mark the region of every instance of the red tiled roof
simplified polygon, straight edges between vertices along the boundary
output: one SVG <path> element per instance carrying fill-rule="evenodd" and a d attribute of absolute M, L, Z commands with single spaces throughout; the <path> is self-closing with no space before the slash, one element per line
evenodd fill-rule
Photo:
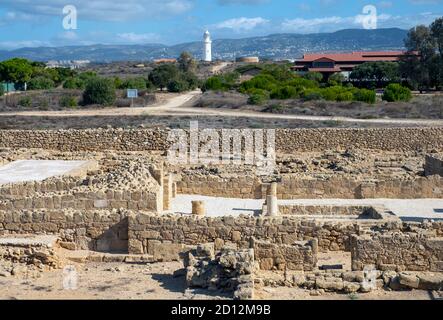
<path fill-rule="evenodd" d="M 378 61 L 397 61 L 399 57 L 406 54 L 406 52 L 400 51 L 389 51 L 385 52 L 363 52 L 341 53 L 327 53 L 305 54 L 302 60 L 296 60 L 299 62 L 312 62 L 324 58 L 333 60 L 336 62 L 345 62 Z"/>

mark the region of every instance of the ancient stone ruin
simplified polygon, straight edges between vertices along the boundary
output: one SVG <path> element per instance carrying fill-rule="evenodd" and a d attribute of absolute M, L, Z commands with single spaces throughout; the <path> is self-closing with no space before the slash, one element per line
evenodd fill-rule
<path fill-rule="evenodd" d="M 167 143 L 165 130 L 143 130 L 0 131 L 0 259 L 0 276 L 14 276 L 21 267 L 38 272 L 61 268 L 71 261 L 84 263 L 97 262 L 147 263 L 183 261 L 183 269 L 176 272 L 177 281 L 185 281 L 188 286 L 229 293 L 235 299 L 255 299 L 258 291 L 267 286 L 300 287 L 317 296 L 329 291 L 349 294 L 387 289 L 394 290 L 417 289 L 440 291 L 443 287 L 443 222 L 436 218 L 442 207 L 434 208 L 434 213 L 414 212 L 416 207 L 403 209 L 401 200 L 443 199 L 442 129 L 281 130 L 277 132 L 278 152 L 275 173 L 265 177 L 258 175 L 254 166 L 169 164 L 166 157 Z M 36 177 L 37 168 L 44 165 L 59 169 Z M 24 161 L 32 161 L 32 167 L 20 167 Z"/>

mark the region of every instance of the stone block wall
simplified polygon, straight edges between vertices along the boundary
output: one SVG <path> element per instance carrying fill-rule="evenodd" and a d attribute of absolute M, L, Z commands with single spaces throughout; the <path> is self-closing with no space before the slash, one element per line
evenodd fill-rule
<path fill-rule="evenodd" d="M 50 178 L 43 181 L 34 181 L 18 183 L 12 183 L 0 185 L 0 199 L 18 199 L 32 196 L 39 193 L 52 192 L 63 190 L 70 190 L 83 184 L 83 180 L 77 178 L 71 177 L 53 177 L 55 178 Z"/>
<path fill-rule="evenodd" d="M 440 155 L 428 155 L 426 156 L 425 165 L 425 175 L 427 176 L 438 175 L 443 176 L 443 154 L 438 154 Z"/>
<path fill-rule="evenodd" d="M 276 269 L 282 271 L 286 270 L 303 271 L 310 271 L 314 270 L 317 264 L 317 254 L 318 244 L 316 239 L 308 242 L 297 242 L 290 245 L 286 244 L 277 244 L 264 241 L 252 240 L 252 248 L 254 249 L 255 259 L 258 263 L 260 270 L 272 270 Z"/>
<path fill-rule="evenodd" d="M 321 151 L 329 149 L 335 150 L 353 148 L 398 151 L 443 149 L 443 128 L 381 128 L 359 129 L 276 129 L 276 147 L 278 151 L 290 154 L 299 151 Z M 38 148 L 68 151 L 96 151 L 109 150 L 132 151 L 150 151 L 154 150 L 165 151 L 170 144 L 167 139 L 169 129 L 96 129 L 78 130 L 70 129 L 68 130 L 0 130 L 0 147 L 15 148 Z"/>
<path fill-rule="evenodd" d="M 266 194 L 263 194 L 261 181 L 255 177 L 242 176 L 229 178 L 221 178 L 217 176 L 183 176 L 182 180 L 177 182 L 177 192 L 180 194 L 192 194 L 210 196 L 221 196 L 230 198 L 253 199 L 260 199 Z"/>
<path fill-rule="evenodd" d="M 356 218 L 364 213 L 367 207 L 361 206 L 350 206 L 316 205 L 286 205 L 282 204 L 284 205 L 279 205 L 279 215 L 305 215 L 310 216 L 314 215 L 327 216 L 341 216 L 354 217 Z"/>
<path fill-rule="evenodd" d="M 61 244 L 71 249 L 105 251 L 127 252 L 128 242 L 128 224 L 127 213 L 123 211 L 111 213 L 106 211 L 71 211 L 67 212 L 55 211 L 50 212 L 35 210 L 33 211 L 0 211 L 0 234 L 9 234 L 13 233 L 18 234 L 50 234 L 59 235 L 62 241 Z"/>
<path fill-rule="evenodd" d="M 411 180 L 402 180 L 396 179 L 379 181 L 370 183 L 360 181 L 355 179 L 337 178 L 333 178 L 324 180 L 312 179 L 302 179 L 292 176 L 284 176 L 278 187 L 278 199 L 302 199 L 325 198 L 359 199 L 382 198 L 398 198 L 402 199 L 431 198 L 443 198 L 443 178 L 437 177 L 422 177 Z"/>
<path fill-rule="evenodd" d="M 55 192 L 47 194 L 41 193 L 26 197 L 7 200 L 0 200 L 0 210 L 21 210 L 46 209 L 51 210 L 74 209 L 88 210 L 103 209 L 126 209 L 146 211 L 161 212 L 163 207 L 158 202 L 158 198 L 162 200 L 160 192 L 155 193 L 146 191 L 116 190 L 95 191 L 83 190 L 85 191 L 61 192 Z"/>
<path fill-rule="evenodd" d="M 260 241 L 269 241 L 270 243 L 291 245 L 298 241 L 318 239 L 319 252 L 349 250 L 351 234 L 360 234 L 361 222 L 368 226 L 374 226 L 383 224 L 383 220 L 368 220 L 364 222 L 342 221 L 331 222 L 319 221 L 309 221 L 295 217 L 262 217 L 242 216 L 235 218 L 230 216 L 214 218 L 208 217 L 181 216 L 167 215 L 159 216 L 143 214 L 129 216 L 129 252 L 135 254 L 147 254 L 158 243 L 171 243 L 189 245 L 197 245 L 201 243 L 208 243 L 215 242 L 218 249 L 227 244 L 233 244 L 240 249 L 249 249 L 251 236 Z"/>
<path fill-rule="evenodd" d="M 351 239 L 352 270 L 363 270 L 365 265 L 373 265 L 380 270 L 409 271 L 443 271 L 443 237 L 436 238 L 417 233 L 406 233 L 399 232 L 395 233 L 388 233 L 376 235 L 354 236 Z"/>
<path fill-rule="evenodd" d="M 443 177 L 435 176 L 425 177 L 421 177 L 411 180 L 405 180 L 395 179 L 372 182 L 364 182 L 357 179 L 333 177 L 329 179 L 305 179 L 294 176 L 284 175 L 281 181 L 278 185 L 278 192 L 277 197 L 282 200 L 330 198 L 353 199 L 389 198 L 404 199 L 431 198 L 443 198 Z M 265 198 L 267 186 L 258 179 L 251 177 L 240 177 L 224 178 L 213 175 L 209 176 L 193 176 L 183 176 L 181 181 L 177 182 L 178 193 L 183 194 L 192 194 L 233 198 L 256 199 L 261 199 Z"/>

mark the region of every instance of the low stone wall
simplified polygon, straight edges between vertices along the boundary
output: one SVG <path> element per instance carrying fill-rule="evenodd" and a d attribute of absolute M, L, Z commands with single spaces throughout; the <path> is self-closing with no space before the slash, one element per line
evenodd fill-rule
<path fill-rule="evenodd" d="M 263 193 L 261 181 L 258 178 L 241 176 L 229 178 L 221 178 L 217 176 L 183 176 L 182 180 L 177 182 L 177 192 L 180 194 L 192 194 L 210 196 L 221 196 L 230 198 L 253 199 L 260 199 L 267 193 Z M 263 192 L 267 192 L 265 188 Z"/>
<path fill-rule="evenodd" d="M 405 151 L 410 150 L 422 150 L 443 149 L 443 128 L 373 128 L 369 129 L 276 129 L 276 147 L 279 152 L 292 153 L 296 151 L 322 151 L 328 149 L 344 149 L 352 148 Z M 0 130 L 0 147 L 17 148 L 38 148 L 68 151 L 92 151 L 111 150 L 132 151 L 155 150 L 166 151 L 169 145 L 167 138 L 169 129 L 99 129 L 77 130 Z"/>
<path fill-rule="evenodd" d="M 427 177 L 420 177 L 413 180 L 395 180 L 397 179 L 373 182 L 362 182 L 362 181 L 343 178 L 333 178 L 324 180 L 312 179 L 301 179 L 296 177 L 284 176 L 278 187 L 278 199 L 285 199 L 339 198 L 346 199 L 394 198 L 399 199 L 434 198 L 443 198 L 443 178 L 437 176 Z"/>
<path fill-rule="evenodd" d="M 269 241 L 270 243 L 291 245 L 298 241 L 318 239 L 320 252 L 345 250 L 349 251 L 350 245 L 349 241 L 352 234 L 359 234 L 363 223 L 366 227 L 382 225 L 384 220 L 344 221 L 318 221 L 302 219 L 295 217 L 260 217 L 242 216 L 235 218 L 230 216 L 214 218 L 208 217 L 181 216 L 167 215 L 160 216 L 139 214 L 129 216 L 129 253 L 138 254 L 147 254 L 159 243 L 167 243 L 193 245 L 215 242 L 217 250 L 227 244 L 233 244 L 240 249 L 249 249 L 251 236 L 260 241 Z"/>
<path fill-rule="evenodd" d="M 18 199 L 35 195 L 35 194 L 47 192 L 54 192 L 62 190 L 70 190 L 83 184 L 83 180 L 78 178 L 70 177 L 55 177 L 40 181 L 34 181 L 18 183 L 12 183 L 0 185 L 0 199 Z"/>
<path fill-rule="evenodd" d="M 354 217 L 356 218 L 364 213 L 368 208 L 363 206 L 349 206 L 321 205 L 279 205 L 279 215 L 304 215 L 311 216 L 315 215 L 319 216 L 341 216 Z"/>
<path fill-rule="evenodd" d="M 425 165 L 425 175 L 427 176 L 438 175 L 443 176 L 443 154 L 438 154 L 440 155 L 428 155 L 426 156 Z"/>
<path fill-rule="evenodd" d="M 284 244 L 276 244 L 265 241 L 260 241 L 253 239 L 251 246 L 254 249 L 255 259 L 258 263 L 261 270 L 280 270 L 313 271 L 317 264 L 317 256 L 318 244 L 316 239 L 308 242 L 297 242 L 290 245 Z"/>
<path fill-rule="evenodd" d="M 86 250 L 127 252 L 128 242 L 128 224 L 127 213 L 123 211 L 121 212 L 110 213 L 105 211 L 92 211 L 88 212 L 78 211 L 65 212 L 55 211 L 51 212 L 39 211 L 17 211 L 13 212 L 9 211 L 0 211 L 0 234 L 24 234 L 28 233 L 33 234 L 58 234 L 62 240 L 61 245 L 69 249 Z"/>
<path fill-rule="evenodd" d="M 331 198 L 352 199 L 390 198 L 397 199 L 443 198 L 443 177 L 435 176 L 421 177 L 411 180 L 404 180 L 396 179 L 373 182 L 365 182 L 355 179 L 334 177 L 322 180 L 318 179 L 304 179 L 297 177 L 288 175 L 284 175 L 281 181 L 278 185 L 278 198 L 282 200 Z M 246 177 L 228 178 L 224 178 L 213 175 L 211 176 L 183 176 L 181 181 L 177 182 L 177 192 L 181 194 L 194 194 L 198 195 L 250 199 L 262 199 L 266 196 L 267 185 L 256 178 Z"/>
<path fill-rule="evenodd" d="M 443 238 L 434 238 L 422 234 L 397 232 L 378 235 L 352 236 L 351 242 L 352 270 L 363 270 L 365 265 L 373 265 L 380 270 L 409 271 L 443 271 Z"/>
<path fill-rule="evenodd" d="M 98 191 L 86 191 L 76 191 L 68 193 L 64 192 L 58 192 L 50 194 L 35 194 L 30 196 L 8 200 L 0 200 L 0 209 L 5 211 L 43 209 L 51 210 L 74 209 L 88 210 L 101 209 L 125 209 L 146 211 L 161 212 L 163 206 L 159 202 L 162 198 L 160 190 L 156 193 L 145 191 L 116 190 Z"/>

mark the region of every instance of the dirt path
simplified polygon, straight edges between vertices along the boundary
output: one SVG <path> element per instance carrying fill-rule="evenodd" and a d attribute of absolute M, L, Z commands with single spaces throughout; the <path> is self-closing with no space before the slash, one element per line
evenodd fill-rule
<path fill-rule="evenodd" d="M 250 118 L 271 119 L 296 120 L 325 122 L 323 121 L 345 122 L 375 124 L 409 125 L 428 126 L 443 126 L 443 120 L 411 119 L 360 119 L 344 117 L 322 116 L 311 116 L 297 115 L 275 114 L 250 111 L 243 111 L 227 109 L 194 108 L 191 107 L 185 107 L 181 108 L 178 108 L 174 110 L 166 109 L 162 109 L 154 114 L 163 116 L 167 115 L 186 116 L 200 115 L 211 116 L 234 117 L 243 117 Z"/>
<path fill-rule="evenodd" d="M 196 90 L 173 97 L 149 107 L 139 108 L 108 108 L 104 109 L 49 111 L 29 111 L 0 113 L 0 117 L 22 116 L 37 117 L 69 117 L 76 116 L 80 117 L 85 116 L 135 116 L 142 115 L 165 116 L 178 116 L 182 117 L 203 116 L 232 117 L 238 117 L 262 119 L 312 121 L 317 122 L 342 122 L 357 124 L 371 124 L 398 125 L 427 126 L 436 127 L 443 126 L 443 119 L 436 120 L 432 119 L 393 119 L 389 118 L 373 119 L 361 119 L 344 117 L 324 116 L 291 115 L 283 114 L 275 114 L 251 111 L 224 109 L 200 108 L 192 107 L 192 102 L 202 94 L 200 90 Z"/>
<path fill-rule="evenodd" d="M 117 108 L 91 109 L 66 110 L 56 111 L 30 111 L 10 112 L 0 113 L 0 117 L 15 116 L 25 116 L 48 117 L 55 117 L 80 116 L 78 117 L 87 116 L 114 116 L 118 115 L 131 116 L 142 115 L 149 111 L 149 112 L 153 112 L 165 110 L 171 110 L 182 106 L 201 94 L 200 90 L 185 93 L 168 99 L 168 100 L 157 103 L 149 107 Z"/>

